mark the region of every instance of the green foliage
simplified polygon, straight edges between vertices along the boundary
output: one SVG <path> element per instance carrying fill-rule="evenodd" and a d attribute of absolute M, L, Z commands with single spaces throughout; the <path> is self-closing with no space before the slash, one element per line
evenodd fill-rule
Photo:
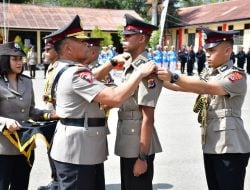
<path fill-rule="evenodd" d="M 104 46 L 113 45 L 112 36 L 108 33 L 102 32 L 96 25 L 95 30 L 94 28 L 91 32 L 91 37 L 103 38 L 104 39 L 101 43 L 101 46 Z"/>
<path fill-rule="evenodd" d="M 183 7 L 199 6 L 200 5 L 214 3 L 227 1 L 229 0 L 180 0 L 180 6 Z"/>
<path fill-rule="evenodd" d="M 149 43 L 150 47 L 154 47 L 158 44 L 160 36 L 160 30 L 156 30 L 158 31 L 153 31 L 153 32 L 149 41 Z"/>

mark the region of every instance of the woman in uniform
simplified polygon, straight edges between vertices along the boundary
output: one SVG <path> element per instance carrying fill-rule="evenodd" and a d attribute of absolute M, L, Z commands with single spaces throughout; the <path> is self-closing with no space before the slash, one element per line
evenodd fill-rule
<path fill-rule="evenodd" d="M 32 84 L 32 80 L 28 77 L 22 74 L 23 68 L 22 57 L 26 55 L 12 42 L 11 43 L 1 44 L 0 47 L 0 190 L 28 190 L 29 177 L 31 169 L 31 165 L 34 159 L 29 163 L 24 155 L 3 135 L 3 131 L 7 130 L 11 133 L 21 128 L 21 122 L 30 119 L 37 120 L 44 119 L 43 117 L 47 111 L 35 109 L 34 96 Z M 48 117 L 48 112 L 46 116 Z"/>

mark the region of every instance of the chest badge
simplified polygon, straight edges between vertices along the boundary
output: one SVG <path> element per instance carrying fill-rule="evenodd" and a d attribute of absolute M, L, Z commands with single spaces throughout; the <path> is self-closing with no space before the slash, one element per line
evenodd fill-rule
<path fill-rule="evenodd" d="M 156 87 L 156 84 L 155 79 L 151 79 L 153 78 L 147 80 L 147 86 L 150 90 L 151 89 Z"/>

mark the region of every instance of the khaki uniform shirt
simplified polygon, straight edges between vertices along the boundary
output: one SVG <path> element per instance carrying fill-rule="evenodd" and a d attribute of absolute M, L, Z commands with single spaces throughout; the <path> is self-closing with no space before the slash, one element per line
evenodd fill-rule
<path fill-rule="evenodd" d="M 47 78 L 45 82 L 44 93 L 44 95 L 48 96 L 51 100 L 52 97 L 51 96 L 51 90 L 53 82 L 55 77 L 56 71 L 57 65 L 58 67 L 58 62 L 56 62 L 54 63 L 49 65 L 47 73 Z M 46 105 L 48 110 L 54 110 L 53 104 L 50 102 L 45 101 Z"/>
<path fill-rule="evenodd" d="M 21 124 L 22 121 L 25 121 L 31 118 L 37 121 L 45 111 L 39 110 L 34 108 L 35 105 L 34 100 L 34 96 L 32 84 L 32 80 L 22 74 L 18 79 L 18 89 L 17 91 L 11 88 L 7 79 L 0 76 L 0 155 L 16 155 L 21 154 L 17 148 L 12 144 L 10 142 L 2 133 L 4 127 L 7 119 L 12 119 L 16 120 Z"/>
<path fill-rule="evenodd" d="M 207 80 L 214 80 L 220 84 L 229 94 L 225 96 L 217 96 L 219 95 L 209 96 L 208 103 L 209 101 L 207 116 L 207 123 L 208 125 L 206 135 L 206 142 L 203 146 L 203 152 L 210 154 L 237 153 L 245 153 L 250 152 L 250 143 L 249 138 L 244 128 L 243 122 L 241 118 L 241 109 L 243 104 L 247 89 L 246 75 L 245 75 L 244 71 L 239 68 L 233 66 L 233 63 L 230 61 L 215 70 L 209 70 L 207 73 Z"/>
<path fill-rule="evenodd" d="M 85 122 L 89 118 L 105 118 L 105 112 L 99 108 L 99 104 L 93 101 L 96 95 L 105 88 L 104 84 L 96 80 L 87 66 L 72 66 L 63 72 L 58 82 L 56 93 L 56 113 L 61 118 L 85 118 Z M 108 127 L 104 126 L 88 127 L 86 123 L 82 127 L 77 126 L 63 125 L 59 120 L 55 133 L 51 153 L 51 157 L 56 160 L 62 162 L 75 164 L 88 165 L 98 164 L 104 162 L 107 158 L 108 152 L 106 135 L 108 134 Z M 72 64 L 72 62 L 65 60 L 58 60 L 58 66 L 65 65 L 65 63 Z"/>
<path fill-rule="evenodd" d="M 140 133 L 142 121 L 142 114 L 139 108 L 140 105 L 143 106 L 155 107 L 162 88 L 162 81 L 158 80 L 156 76 L 150 76 L 150 77 L 143 79 L 140 83 L 135 93 L 128 100 L 123 103 L 118 112 L 118 120 L 117 135 L 115 145 L 115 154 L 121 157 L 129 158 L 133 158 L 138 157 L 140 149 Z M 132 62 L 128 62 L 125 68 L 124 75 L 124 81 L 128 80 L 131 74 L 142 64 L 148 61 L 146 52 L 142 52 L 144 53 L 139 56 Z M 162 150 L 156 131 L 154 126 L 152 137 L 150 149 L 148 155 L 155 154 L 153 153 L 161 152 Z M 152 78 L 155 83 L 155 88 L 148 88 L 149 83 Z"/>

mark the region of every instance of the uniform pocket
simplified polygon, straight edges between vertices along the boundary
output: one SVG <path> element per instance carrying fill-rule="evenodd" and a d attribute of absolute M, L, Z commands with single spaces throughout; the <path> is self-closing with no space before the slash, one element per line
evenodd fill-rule
<path fill-rule="evenodd" d="M 123 127 L 122 130 L 122 134 L 129 135 L 135 135 L 140 134 L 140 127 L 134 126 L 125 126 L 127 127 Z"/>
<path fill-rule="evenodd" d="M 213 130 L 214 131 L 223 131 L 230 130 L 234 130 L 236 129 L 236 125 L 234 119 L 231 117 L 225 117 L 223 118 L 219 118 L 218 125 L 214 125 Z"/>
<path fill-rule="evenodd" d="M 107 127 L 89 127 L 85 132 L 86 135 L 90 137 L 101 136 L 105 136 L 107 135 L 109 130 L 108 129 Z"/>

